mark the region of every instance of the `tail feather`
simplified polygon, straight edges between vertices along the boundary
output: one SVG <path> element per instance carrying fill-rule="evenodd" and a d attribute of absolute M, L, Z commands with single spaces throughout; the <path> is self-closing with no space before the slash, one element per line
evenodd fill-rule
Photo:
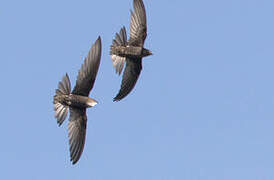
<path fill-rule="evenodd" d="M 110 52 L 113 63 L 114 68 L 116 69 L 116 73 L 118 73 L 120 75 L 124 66 L 125 58 L 126 57 L 123 57 L 116 55 L 115 49 L 120 46 L 127 46 L 127 36 L 125 27 L 123 27 L 122 29 L 121 27 L 120 34 L 116 33 L 115 39 L 113 39 L 113 42 L 110 49 Z"/>
<path fill-rule="evenodd" d="M 69 78 L 67 74 L 62 78 L 62 82 L 61 80 L 58 85 L 58 89 L 56 89 L 56 95 L 54 97 L 54 105 L 55 117 L 57 118 L 57 122 L 59 125 L 60 126 L 63 122 L 67 116 L 68 112 L 68 106 L 65 105 L 60 102 L 62 96 L 65 95 L 69 95 L 71 91 L 71 86 Z"/>
<path fill-rule="evenodd" d="M 65 76 L 63 76 L 62 81 L 60 81 L 58 85 L 58 89 L 56 91 L 56 95 L 58 90 L 59 91 L 61 91 L 57 93 L 62 93 L 60 94 L 66 95 L 70 94 L 71 90 L 71 86 L 69 78 L 67 74 L 67 72 Z"/>
<path fill-rule="evenodd" d="M 127 36 L 125 27 L 123 25 L 123 29 L 122 27 L 119 34 L 117 33 L 116 32 L 116 36 L 114 40 L 113 41 L 113 45 L 116 46 L 126 46 L 127 44 Z"/>
<path fill-rule="evenodd" d="M 62 104 L 58 102 L 59 103 L 54 104 L 55 116 L 57 120 L 57 122 L 59 125 L 60 126 L 64 121 L 67 116 L 68 112 L 68 107 L 63 105 Z"/>

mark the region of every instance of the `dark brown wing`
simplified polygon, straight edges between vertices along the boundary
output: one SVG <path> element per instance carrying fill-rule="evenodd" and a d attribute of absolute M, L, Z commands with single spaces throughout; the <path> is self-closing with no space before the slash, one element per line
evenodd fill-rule
<path fill-rule="evenodd" d="M 133 46 L 138 46 L 143 47 L 145 39 L 146 39 L 147 33 L 147 32 L 146 13 L 144 5 L 142 0 L 134 0 L 134 12 L 131 11 L 131 16 L 130 31 L 130 35 L 129 44 Z"/>
<path fill-rule="evenodd" d="M 77 79 L 76 84 L 72 92 L 72 94 L 75 94 L 84 96 L 88 96 L 90 92 L 93 87 L 95 81 L 99 66 L 101 57 L 101 40 L 100 36 L 99 36 L 95 43 L 92 46 L 88 54 L 88 57 L 86 57 L 84 63 L 79 71 Z"/>
<path fill-rule="evenodd" d="M 113 100 L 114 101 L 118 101 L 122 99 L 129 94 L 134 87 L 137 81 L 141 71 L 142 67 L 142 59 L 140 58 L 136 59 L 126 59 L 126 66 L 123 75 L 121 87 L 119 92 Z"/>
<path fill-rule="evenodd" d="M 70 117 L 68 127 L 69 138 L 70 150 L 70 155 L 72 163 L 75 164 L 79 159 L 83 151 L 85 142 L 86 130 L 87 117 L 86 114 L 86 109 L 71 108 L 70 106 Z"/>

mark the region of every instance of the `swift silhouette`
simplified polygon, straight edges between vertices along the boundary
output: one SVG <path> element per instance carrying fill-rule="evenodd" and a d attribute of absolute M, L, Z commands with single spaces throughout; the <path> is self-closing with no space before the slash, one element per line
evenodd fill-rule
<path fill-rule="evenodd" d="M 79 160 L 79 159 L 83 151 L 85 142 L 87 120 L 86 109 L 95 106 L 98 102 L 93 99 L 88 97 L 90 92 L 94 85 L 100 62 L 101 56 L 101 40 L 100 35 L 92 46 L 89 52 L 87 57 L 85 58 L 84 63 L 79 71 L 75 87 L 71 93 L 71 86 L 69 78 L 67 74 L 63 77 L 62 81 L 60 81 L 56 90 L 56 94 L 54 97 L 54 103 L 55 117 L 57 118 L 57 122 L 59 126 L 63 123 L 66 118 L 69 110 L 70 114 L 69 120 L 68 129 L 70 149 L 70 157 L 73 165 Z"/>
<path fill-rule="evenodd" d="M 143 47 L 147 34 L 147 30 L 146 13 L 144 5 L 142 0 L 133 0 L 134 7 L 134 11 L 135 12 L 131 11 L 130 34 L 130 38 L 128 42 L 127 39 L 126 31 L 125 27 L 121 28 L 120 33 L 116 33 L 116 36 L 110 48 L 110 52 L 113 63 L 114 68 L 116 69 L 116 73 L 121 74 L 125 61 L 126 65 L 123 75 L 121 87 L 119 92 L 113 100 L 114 101 L 118 101 L 122 99 L 128 95 L 134 87 L 137 81 L 139 76 L 142 69 L 142 58 L 153 54 L 151 51 Z"/>

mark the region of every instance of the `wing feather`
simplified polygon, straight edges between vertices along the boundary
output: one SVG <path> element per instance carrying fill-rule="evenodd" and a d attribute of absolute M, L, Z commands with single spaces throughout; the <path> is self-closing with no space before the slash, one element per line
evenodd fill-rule
<path fill-rule="evenodd" d="M 131 14 L 130 32 L 130 36 L 129 43 L 131 45 L 137 46 L 141 46 L 143 47 L 147 34 L 147 30 L 146 13 L 145 8 L 142 0 L 134 0 L 134 12 L 130 10 Z"/>
<path fill-rule="evenodd" d="M 70 155 L 72 163 L 75 164 L 80 158 L 84 148 L 86 133 L 86 124 L 87 122 L 86 109 L 70 108 L 70 117 L 68 127 L 70 150 Z"/>
<path fill-rule="evenodd" d="M 100 63 L 101 55 L 101 40 L 100 36 L 99 36 L 95 43 L 92 46 L 89 52 L 87 57 L 85 58 L 84 63 L 79 71 L 77 79 L 76 84 L 72 92 L 74 94 L 85 96 L 88 96 L 92 88 L 93 88 L 96 77 Z"/>
<path fill-rule="evenodd" d="M 142 60 L 140 59 L 126 59 L 126 67 L 123 74 L 122 82 L 121 87 L 119 92 L 113 100 L 116 101 L 118 101 L 122 99 L 128 95 L 134 87 L 137 81 L 141 71 L 142 67 Z"/>

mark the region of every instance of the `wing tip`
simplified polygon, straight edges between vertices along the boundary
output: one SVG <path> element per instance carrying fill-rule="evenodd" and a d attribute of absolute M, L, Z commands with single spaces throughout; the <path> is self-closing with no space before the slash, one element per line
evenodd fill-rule
<path fill-rule="evenodd" d="M 134 0 L 133 4 L 135 5 L 133 6 L 139 6 L 140 4 L 141 8 L 143 8 L 144 10 L 145 6 L 144 8 L 144 4 L 143 0 Z"/>
<path fill-rule="evenodd" d="M 94 53 L 96 53 L 91 51 L 94 49 L 94 51 L 99 51 L 100 54 L 101 51 L 101 47 L 102 45 L 101 41 L 101 37 L 100 34 L 94 43 L 93 42 L 91 49 L 90 48 L 89 55 L 91 52 Z"/>
<path fill-rule="evenodd" d="M 117 102 L 121 100 L 129 94 L 121 94 L 121 91 L 118 91 L 120 92 L 116 95 L 117 96 L 113 98 L 113 102 Z"/>
<path fill-rule="evenodd" d="M 101 46 L 102 48 L 101 36 L 99 35 L 93 46 L 95 46 L 97 50 L 97 47 L 100 54 L 101 57 Z"/>
<path fill-rule="evenodd" d="M 80 160 L 78 159 L 74 159 L 70 158 L 72 159 L 70 160 L 72 164 L 73 165 L 74 165 Z"/>
<path fill-rule="evenodd" d="M 119 99 L 115 97 L 114 99 L 113 97 L 113 102 L 117 102 L 121 100 L 122 99 Z"/>
<path fill-rule="evenodd" d="M 99 35 L 95 43 L 96 44 L 100 43 L 99 44 L 101 47 L 101 36 Z"/>

